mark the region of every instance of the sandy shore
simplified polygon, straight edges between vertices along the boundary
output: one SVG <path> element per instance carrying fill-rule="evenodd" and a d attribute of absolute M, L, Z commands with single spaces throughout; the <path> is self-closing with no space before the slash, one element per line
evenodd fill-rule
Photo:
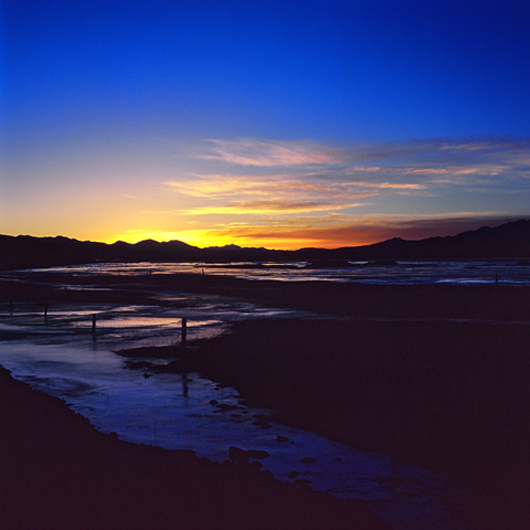
<path fill-rule="evenodd" d="M 102 279 L 98 285 L 114 288 L 108 292 L 61 291 L 1 285 L 4 300 L 33 300 L 37 303 L 62 299 L 74 302 L 114 301 L 137 303 L 150 300 L 152 289 L 213 293 L 261 301 L 265 303 L 320 312 L 319 318 L 236 323 L 231 335 L 191 345 L 190 369 L 199 370 L 215 380 L 236 387 L 250 404 L 278 410 L 278 420 L 362 449 L 389 454 L 396 460 L 439 472 L 461 483 L 471 494 L 452 508 L 474 529 L 527 528 L 530 517 L 530 452 L 530 291 L 526 288 L 491 286 L 375 286 L 348 284 L 258 282 L 194 275 L 136 278 Z M 39 405 L 23 406 L 22 398 L 14 398 L 5 410 L 3 442 L 16 457 L 3 473 L 12 481 L 11 491 L 22 492 L 14 498 L 25 500 L 24 511 L 11 502 L 6 508 L 11 515 L 29 513 L 33 501 L 39 514 L 54 518 L 63 508 L 67 517 L 120 517 L 128 529 L 151 516 L 161 518 L 160 528 L 173 528 L 177 516 L 185 528 L 219 528 L 231 517 L 229 528 L 258 528 L 256 521 L 262 521 L 265 528 L 318 528 L 369 528 L 366 523 L 350 523 L 360 515 L 326 497 L 291 490 L 259 474 L 242 473 L 236 466 L 216 466 L 187 455 L 131 446 L 92 432 L 86 422 L 63 411 L 57 413 L 65 425 L 41 420 L 40 408 L 46 397 L 39 396 Z M 28 394 L 19 384 L 6 395 Z M 78 450 L 92 438 L 98 449 Z M 47 447 L 48 454 L 40 456 L 40 447 Z M 58 477 L 70 477 L 64 487 Z M 67 436 L 74 436 L 74 443 L 67 445 Z M 54 401 L 53 410 L 63 409 Z M 322 315 L 342 317 L 332 320 Z"/>
<path fill-rule="evenodd" d="M 343 502 L 326 495 L 281 484 L 255 468 L 229 463 L 221 465 L 197 458 L 192 452 L 171 451 L 126 443 L 98 432 L 82 417 L 74 413 L 60 400 L 31 390 L 24 384 L 12 379 L 5 370 L 0 369 L 0 452 L 0 517 L 2 528 L 48 530 L 77 529 L 209 529 L 319 529 L 326 528 L 382 530 L 389 527 L 366 509 L 361 502 Z"/>
<path fill-rule="evenodd" d="M 396 462 L 419 466 L 450 478 L 471 494 L 452 507 L 452 511 L 476 529 L 526 528 L 530 517 L 530 457 L 528 451 L 530 435 L 530 326 L 526 324 L 494 324 L 479 322 L 385 321 L 295 320 L 238 322 L 234 325 L 233 334 L 199 343 L 188 363 L 189 369 L 200 371 L 212 379 L 236 387 L 252 406 L 263 406 L 278 411 L 277 418 L 280 422 L 311 431 L 358 449 L 389 454 Z"/>
<path fill-rule="evenodd" d="M 530 288 L 495 285 L 374 285 L 315 281 L 304 282 L 255 281 L 214 275 L 186 274 L 131 276 L 76 277 L 58 273 L 28 274 L 20 273 L 21 281 L 8 281 L 0 279 L 0 299 L 13 302 L 29 300 L 42 305 L 62 301 L 76 303 L 161 303 L 156 297 L 156 292 L 182 292 L 216 294 L 233 298 L 253 299 L 271 305 L 297 308 L 330 315 L 368 317 L 407 318 L 521 320 L 530 320 Z M 65 283 L 72 287 L 67 290 L 60 288 Z M 100 289 L 87 291 L 87 287 Z"/>

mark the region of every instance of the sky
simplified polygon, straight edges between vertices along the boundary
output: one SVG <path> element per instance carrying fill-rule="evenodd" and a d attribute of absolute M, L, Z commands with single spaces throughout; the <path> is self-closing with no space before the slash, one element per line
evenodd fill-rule
<path fill-rule="evenodd" d="M 397 237 L 412 239 L 449 235 L 530 216 L 530 2 L 526 0 L 303 0 L 203 0 L 57 0 L 37 1 L 1 0 L 0 11 L 0 233 L 9 235 L 60 236 L 96 241 L 178 240 L 201 247 L 230 244 L 281 249 L 355 246 Z"/>

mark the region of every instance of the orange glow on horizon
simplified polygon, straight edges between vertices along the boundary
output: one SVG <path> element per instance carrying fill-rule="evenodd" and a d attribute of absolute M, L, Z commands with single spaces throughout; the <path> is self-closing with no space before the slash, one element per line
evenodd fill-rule
<path fill-rule="evenodd" d="M 136 230 L 127 232 L 111 238 L 106 238 L 101 241 L 110 244 L 120 241 L 133 244 L 146 240 L 152 240 L 160 242 L 179 241 L 199 248 L 220 247 L 233 244 L 243 247 L 265 248 L 276 250 L 296 250 L 309 247 L 333 249 L 348 246 L 358 246 L 380 242 L 380 231 L 376 229 L 372 231 L 364 229 L 354 236 L 354 232 L 340 227 L 333 229 L 321 230 L 304 226 L 294 230 L 284 227 L 278 227 L 270 228 L 259 226 L 261 227 L 251 227 L 219 229 L 207 229 L 187 230 L 179 232 L 155 232 Z"/>
<path fill-rule="evenodd" d="M 243 247 L 263 247 L 268 249 L 281 250 L 296 250 L 307 247 L 336 248 L 343 246 L 356 246 L 358 245 L 347 242 L 330 245 L 329 242 L 317 237 L 312 238 L 274 237 L 256 237 L 232 234 L 228 233 L 224 234 L 213 234 L 206 230 L 202 231 L 198 230 L 197 231 L 166 233 L 136 232 L 133 234 L 126 234 L 114 237 L 102 239 L 101 242 L 111 244 L 120 241 L 133 244 L 146 240 L 152 240 L 160 242 L 179 241 L 199 248 L 216 247 L 220 247 L 233 244 Z"/>
<path fill-rule="evenodd" d="M 115 236 L 98 239 L 109 244 L 119 241 L 133 244 L 150 239 L 160 242 L 179 241 L 198 248 L 219 247 L 233 244 L 242 247 L 264 248 L 278 250 L 295 250 L 310 247 L 331 249 L 345 247 L 353 247 L 374 244 L 396 237 L 408 240 L 419 240 L 436 236 L 451 236 L 467 230 L 475 230 L 485 225 L 495 226 L 515 219 L 506 217 L 496 217 L 482 218 L 462 212 L 459 216 L 454 218 L 442 216 L 429 219 L 409 219 L 398 216 L 387 216 L 352 219 L 316 218 L 299 219 L 288 224 L 284 224 L 277 221 L 268 224 L 222 223 L 212 223 L 207 227 L 188 228 L 180 231 L 128 230 Z"/>
<path fill-rule="evenodd" d="M 132 244 L 147 240 L 160 242 L 179 241 L 197 248 L 220 247 L 228 245 L 237 245 L 244 248 L 264 248 L 274 250 L 296 250 L 309 247 L 331 249 L 345 247 L 353 247 L 374 244 L 396 237 L 408 240 L 419 240 L 436 236 L 451 236 L 469 230 L 475 230 L 483 226 L 496 226 L 506 222 L 512 221 L 525 216 L 492 216 L 483 218 L 463 211 L 458 217 L 406 218 L 395 216 L 359 217 L 355 219 L 340 215 L 326 216 L 319 218 L 298 218 L 284 224 L 277 219 L 266 224 L 248 224 L 243 222 L 209 223 L 177 231 L 148 230 L 136 229 L 111 232 L 108 226 L 105 235 L 101 236 L 101 231 L 96 229 L 90 232 L 52 232 L 30 231 L 13 235 L 31 235 L 35 237 L 49 237 L 62 236 L 84 241 L 100 242 L 110 244 L 120 241 Z"/>
<path fill-rule="evenodd" d="M 336 248 L 343 246 L 357 246 L 350 242 L 337 242 L 333 244 L 318 236 L 302 236 L 273 234 L 269 237 L 265 234 L 261 234 L 257 237 L 237 231 L 193 230 L 178 232 L 154 232 L 137 230 L 128 232 L 112 237 L 107 237 L 97 240 L 104 243 L 111 244 L 120 241 L 132 244 L 147 240 L 153 240 L 159 242 L 179 241 L 199 248 L 220 247 L 233 244 L 243 247 L 261 247 L 278 250 L 296 250 L 306 247 Z"/>

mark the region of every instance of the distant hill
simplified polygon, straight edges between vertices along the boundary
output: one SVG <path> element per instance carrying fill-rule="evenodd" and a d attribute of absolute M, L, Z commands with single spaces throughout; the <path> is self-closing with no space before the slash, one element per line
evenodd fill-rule
<path fill-rule="evenodd" d="M 413 241 L 395 238 L 376 244 L 357 247 L 347 247 L 330 251 L 339 259 L 361 260 L 366 259 L 460 259 L 514 257 L 530 257 L 530 220 L 520 220 L 493 227 L 482 227 L 477 230 L 463 232 L 454 236 L 436 237 Z"/>
<path fill-rule="evenodd" d="M 104 262 L 195 262 L 274 261 L 292 260 L 309 261 L 319 265 L 332 266 L 340 261 L 424 259 L 493 258 L 505 257 L 530 258 L 530 220 L 520 220 L 495 227 L 483 227 L 477 230 L 464 232 L 455 236 L 435 237 L 414 241 L 395 238 L 377 244 L 354 247 L 345 247 L 331 250 L 314 248 L 291 251 L 270 250 L 262 248 L 246 248 L 233 245 L 201 249 L 179 241 L 173 241 L 160 243 L 152 240 L 143 241 L 136 244 L 117 242 L 111 245 L 93 242 L 84 242 L 59 236 L 39 238 L 30 236 L 15 236 L 0 235 L 0 270 L 29 268 Z"/>

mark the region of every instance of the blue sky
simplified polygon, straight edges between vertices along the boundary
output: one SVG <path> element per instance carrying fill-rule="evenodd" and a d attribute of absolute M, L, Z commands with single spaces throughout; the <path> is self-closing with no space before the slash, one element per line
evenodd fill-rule
<path fill-rule="evenodd" d="M 2 3 L 1 68 L 2 162 L 0 180 L 0 232 L 9 234 L 58 235 L 103 241 L 176 238 L 200 246 L 229 243 L 280 248 L 357 245 L 395 236 L 414 238 L 446 234 L 530 215 L 530 104 L 530 3 L 521 1 L 281 1 L 80 1 L 18 2 L 7 0 Z"/>

